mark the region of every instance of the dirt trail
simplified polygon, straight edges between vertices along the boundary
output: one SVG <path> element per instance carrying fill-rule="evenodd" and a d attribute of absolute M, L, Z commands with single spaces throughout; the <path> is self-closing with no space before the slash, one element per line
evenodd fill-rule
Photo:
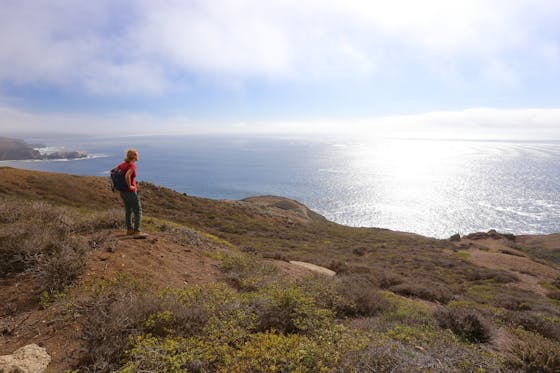
<path fill-rule="evenodd" d="M 219 271 L 217 266 L 218 262 L 203 254 L 203 251 L 196 247 L 177 244 L 167 240 L 165 235 L 159 234 L 151 235 L 146 239 L 133 239 L 120 232 L 111 235 L 102 249 L 92 252 L 89 259 L 84 280 L 91 278 L 113 278 L 117 272 L 126 272 L 140 277 L 148 275 L 155 286 L 167 286 L 180 287 L 189 284 L 202 284 L 216 281 Z"/>
<path fill-rule="evenodd" d="M 174 243 L 167 234 L 154 234 L 143 240 L 132 239 L 120 232 L 107 232 L 96 248 L 89 253 L 84 274 L 78 282 L 69 292 L 69 299 L 75 302 L 87 298 L 87 284 L 99 279 L 113 279 L 118 272 L 126 272 L 137 278 L 146 278 L 153 287 L 158 288 L 170 286 L 179 287 L 195 284 L 204 284 L 218 281 L 219 271 L 217 261 L 203 254 L 212 249 L 207 242 L 201 247 Z M 80 355 L 82 347 L 79 337 L 79 323 L 75 321 L 68 323 L 53 318 L 54 310 L 41 308 L 39 301 L 40 297 L 38 280 L 33 278 L 30 274 L 24 274 L 0 281 L 0 291 L 4 300 L 0 307 L 0 355 L 10 354 L 18 348 L 31 343 L 35 343 L 46 348 L 52 359 L 48 369 L 54 372 L 63 371 L 76 362 Z"/>

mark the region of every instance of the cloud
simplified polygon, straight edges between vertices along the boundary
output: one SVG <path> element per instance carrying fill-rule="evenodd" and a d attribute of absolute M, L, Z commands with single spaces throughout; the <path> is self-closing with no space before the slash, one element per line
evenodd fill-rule
<path fill-rule="evenodd" d="M 470 139 L 534 140 L 541 140 L 560 139 L 560 109 L 510 109 L 475 108 L 467 110 L 432 112 L 415 115 L 391 116 L 372 119 L 359 123 L 360 128 L 371 134 L 382 133 L 392 136 L 397 136 L 417 138 Z"/>
<path fill-rule="evenodd" d="M 514 110 L 485 108 L 475 108 L 466 110 L 433 112 L 409 115 L 339 120 L 313 120 L 234 122 L 207 122 L 194 120 L 185 116 L 161 116 L 124 112 L 106 115 L 68 114 L 64 113 L 38 114 L 4 104 L 0 109 L 0 127 L 4 135 L 23 136 L 40 134 L 61 135 L 99 135 L 104 136 L 195 134 L 293 135 L 326 135 L 347 136 L 363 138 L 394 137 L 434 139 L 527 140 L 560 140 L 560 109 L 518 109 Z"/>
<path fill-rule="evenodd" d="M 558 65 L 547 61 L 559 59 L 556 39 L 560 2 L 551 0 L 489 1 L 476 0 L 372 1 L 358 0 L 322 1 L 318 0 L 296 1 L 224 0 L 160 1 L 136 0 L 80 2 L 68 0 L 36 1 L 3 1 L 0 17 L 0 82 L 20 85 L 47 84 L 97 95 L 119 96 L 156 95 L 176 89 L 190 79 L 222 81 L 259 79 L 291 81 L 374 78 L 392 70 L 404 75 L 398 68 L 404 59 L 446 79 L 455 74 L 464 76 L 464 63 L 470 64 L 468 71 L 478 79 L 516 84 L 528 69 L 546 65 L 549 70 L 558 71 Z"/>
<path fill-rule="evenodd" d="M 43 135 L 100 135 L 115 136 L 156 134 L 160 135 L 180 133 L 213 133 L 212 129 L 193 121 L 189 118 L 180 116 L 174 117 L 159 117 L 151 115 L 124 112 L 105 115 L 55 113 L 39 114 L 14 107 L 5 105 L 0 107 L 0 126 L 3 134 L 14 136 Z"/>

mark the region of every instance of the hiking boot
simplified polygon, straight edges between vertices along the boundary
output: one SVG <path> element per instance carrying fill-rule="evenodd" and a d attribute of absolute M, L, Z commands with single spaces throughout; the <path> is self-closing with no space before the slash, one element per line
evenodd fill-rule
<path fill-rule="evenodd" d="M 126 234 L 129 235 L 133 235 L 135 231 L 132 229 L 127 229 L 127 230 Z"/>
<path fill-rule="evenodd" d="M 134 231 L 132 237 L 133 235 L 133 239 L 146 239 L 148 235 L 147 234 L 140 231 Z"/>

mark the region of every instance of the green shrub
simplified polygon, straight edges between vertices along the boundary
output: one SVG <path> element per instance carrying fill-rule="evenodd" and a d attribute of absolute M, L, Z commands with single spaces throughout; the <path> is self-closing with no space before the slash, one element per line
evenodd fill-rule
<path fill-rule="evenodd" d="M 339 317 L 373 316 L 385 311 L 389 306 L 388 302 L 382 297 L 374 286 L 372 280 L 366 276 L 345 276 L 340 279 L 337 288 L 340 297 L 340 301 L 334 305 L 334 309 Z"/>
<path fill-rule="evenodd" d="M 489 341 L 491 336 L 491 326 L 476 310 L 460 308 L 452 307 L 454 308 L 439 308 L 434 315 L 441 327 L 445 329 L 449 329 L 455 334 L 467 341 L 473 343 L 484 343 Z"/>
<path fill-rule="evenodd" d="M 334 319 L 334 313 L 330 310 L 318 308 L 313 295 L 306 292 L 295 285 L 285 285 L 275 284 L 260 291 L 254 302 L 258 319 L 258 331 L 265 331 L 274 330 L 284 333 L 299 333 L 312 332 L 319 329 L 327 327 Z"/>
<path fill-rule="evenodd" d="M 334 357 L 331 351 L 326 351 L 314 341 L 305 336 L 299 335 L 284 335 L 271 332 L 254 334 L 233 354 L 231 362 L 224 371 L 239 372 L 260 372 L 264 373 L 299 372 L 318 372 L 325 370 L 334 363 Z"/>
<path fill-rule="evenodd" d="M 345 302 L 339 290 L 338 281 L 334 278 L 328 277 L 321 274 L 312 274 L 299 279 L 296 283 L 297 287 L 307 294 L 314 298 L 315 304 L 318 308 L 336 310 L 338 304 Z"/>
<path fill-rule="evenodd" d="M 208 366 L 196 365 L 190 364 L 189 355 L 185 353 L 185 344 L 183 338 L 166 338 L 161 340 L 151 336 L 137 336 L 133 341 L 133 346 L 126 352 L 126 364 L 118 371 L 122 373 L 149 372 L 166 372 L 170 373 L 191 372 L 207 372 Z"/>
<path fill-rule="evenodd" d="M 311 275 L 298 280 L 297 286 L 315 299 L 315 305 L 320 308 L 328 309 L 334 311 L 338 317 L 371 316 L 375 315 L 387 309 L 388 304 L 384 297 L 381 296 L 374 285 L 375 279 L 368 275 L 360 275 L 358 274 L 332 278 L 321 275 Z"/>
<path fill-rule="evenodd" d="M 171 335 L 188 336 L 201 334 L 210 318 L 210 313 L 201 304 L 196 304 L 186 307 L 182 305 L 174 299 L 159 299 L 160 304 L 157 312 L 150 314 L 144 324 L 144 330 L 149 333 L 156 336 L 164 336 Z"/>
<path fill-rule="evenodd" d="M 391 323 L 396 323 L 415 326 L 433 326 L 435 322 L 433 317 L 431 308 L 410 299 L 402 297 L 390 292 L 385 291 L 381 294 L 388 301 L 388 307 L 383 316 L 383 320 L 387 321 Z"/>
<path fill-rule="evenodd" d="M 342 355 L 363 348 L 364 342 L 363 338 L 351 338 L 340 330 L 331 330 L 329 335 L 325 334 L 319 338 L 303 335 L 293 334 L 285 335 L 274 332 L 256 333 L 252 334 L 237 346 L 216 343 L 200 337 L 186 338 L 175 337 L 159 338 L 151 336 L 141 336 L 134 339 L 132 348 L 127 352 L 125 365 L 121 372 L 223 372 L 330 372 L 335 369 Z"/>
<path fill-rule="evenodd" d="M 245 291 L 254 291 L 274 281 L 278 281 L 278 272 L 277 268 L 270 264 L 259 261 L 258 260 L 247 255 L 231 255 L 224 258 L 221 265 L 220 269 L 225 273 L 226 279 L 231 285 L 240 290 Z"/>

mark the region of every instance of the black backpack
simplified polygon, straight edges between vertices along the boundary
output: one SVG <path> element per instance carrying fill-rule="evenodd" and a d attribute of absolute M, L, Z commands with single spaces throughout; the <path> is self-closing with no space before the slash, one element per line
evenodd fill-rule
<path fill-rule="evenodd" d="M 112 189 L 113 193 L 115 190 L 122 191 L 127 191 L 128 187 L 125 177 L 125 172 L 124 172 L 117 166 L 110 171 L 110 176 L 112 185 Z"/>

